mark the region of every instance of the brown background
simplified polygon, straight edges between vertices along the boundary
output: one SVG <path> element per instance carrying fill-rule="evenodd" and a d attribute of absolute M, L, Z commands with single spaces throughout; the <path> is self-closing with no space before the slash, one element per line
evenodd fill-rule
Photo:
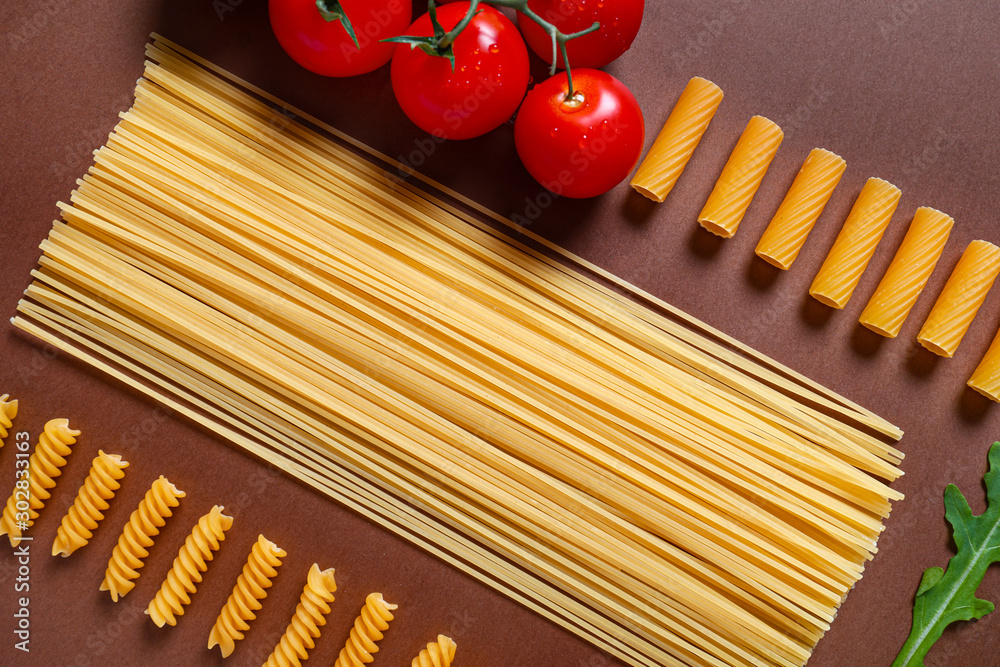
<path fill-rule="evenodd" d="M 980 512 L 987 447 L 1000 433 L 1000 410 L 963 387 L 1000 322 L 1000 293 L 991 295 L 954 360 L 937 360 L 914 345 L 916 331 L 966 244 L 977 237 L 998 242 L 999 19 L 991 3 L 839 0 L 756 3 L 746 0 L 651 1 L 635 48 L 608 69 L 633 89 L 646 112 L 649 143 L 690 75 L 706 76 L 724 88 L 727 98 L 669 202 L 656 208 L 621 188 L 596 201 L 559 201 L 540 216 L 536 230 L 890 419 L 905 429 L 906 475 L 896 486 L 908 496 L 894 511 L 875 558 L 810 665 L 888 665 L 908 632 L 912 598 L 923 567 L 944 564 L 952 549 L 940 499 L 946 482 L 956 482 Z M 0 388 L 23 401 L 16 428 L 37 435 L 46 419 L 64 415 L 85 432 L 36 528 L 31 575 L 32 653 L 13 651 L 14 558 L 0 549 L 0 664 L 220 664 L 218 653 L 205 651 L 207 633 L 259 531 L 291 552 L 263 611 L 230 663 L 260 664 L 286 625 L 310 563 L 336 567 L 340 588 L 329 624 L 309 664 L 331 665 L 367 592 L 378 590 L 402 606 L 376 664 L 403 665 L 438 632 L 451 633 L 460 643 L 459 666 L 560 665 L 595 667 L 617 664 L 585 644 L 323 498 L 299 486 L 80 364 L 53 355 L 5 323 L 0 334 Z M 56 209 L 128 104 L 153 29 L 392 156 L 410 154 L 421 135 L 394 105 L 386 69 L 352 80 L 324 80 L 294 66 L 272 38 L 262 0 L 151 0 L 1 2 L 0 11 L 0 314 L 12 316 Z M 882 341 L 857 326 L 857 318 L 902 237 L 914 209 L 931 205 L 954 215 L 958 222 L 942 261 L 898 339 Z M 830 311 L 807 298 L 807 287 L 865 179 L 875 174 L 903 188 L 902 204 L 854 298 L 843 312 Z M 753 247 L 808 151 L 818 145 L 844 155 L 849 169 L 793 270 L 780 274 L 753 257 Z M 694 219 L 749 115 L 768 115 L 786 129 L 786 138 L 736 238 L 723 242 L 699 230 Z M 476 141 L 439 146 L 422 170 L 505 215 L 524 214 L 527 201 L 541 192 L 517 163 L 509 126 Z M 118 531 L 152 479 L 164 472 L 189 494 L 159 539 L 133 593 L 116 605 L 96 589 Z M 235 526 L 178 628 L 157 629 L 141 614 L 192 524 L 216 502 L 235 513 Z M 92 543 L 65 561 L 47 555 L 56 528 L 99 447 L 132 461 L 121 492 Z M 1000 665 L 1000 613 L 948 630 L 927 665 Z M 0 494 L 5 498 L 14 478 L 11 440 L 0 454 Z M 1000 573 L 991 569 L 979 594 L 1000 601 Z"/>

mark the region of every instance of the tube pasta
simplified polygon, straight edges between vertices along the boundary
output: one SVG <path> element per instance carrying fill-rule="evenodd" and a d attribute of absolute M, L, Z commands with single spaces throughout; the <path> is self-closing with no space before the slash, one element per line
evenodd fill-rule
<path fill-rule="evenodd" d="M 45 503 L 51 496 L 50 490 L 55 487 L 62 468 L 65 464 L 80 431 L 71 429 L 67 419 L 53 419 L 46 423 L 28 463 L 27 469 L 23 471 L 0 517 L 0 535 L 8 535 L 11 545 L 16 547 L 20 543 L 24 530 L 33 525 Z M 18 501 L 27 498 L 27 512 L 18 510 Z"/>
<path fill-rule="evenodd" d="M 159 628 L 167 624 L 174 626 L 177 622 L 177 617 L 184 614 L 184 607 L 191 602 L 191 595 L 197 591 L 197 584 L 201 582 L 211 560 L 225 538 L 225 532 L 230 529 L 233 523 L 233 517 L 222 514 L 223 506 L 216 505 L 206 514 L 201 517 L 181 547 L 166 578 L 153 600 L 149 603 L 146 613 Z"/>
<path fill-rule="evenodd" d="M 1000 272 L 1000 248 L 985 241 L 978 240 L 970 243 L 948 280 L 918 335 L 918 342 L 933 353 L 949 358 L 953 356 Z"/>
<path fill-rule="evenodd" d="M 100 450 L 98 456 L 94 458 L 90 471 L 74 502 L 62 520 L 52 547 L 52 556 L 61 555 L 66 558 L 75 551 L 89 542 L 100 521 L 104 519 L 104 513 L 109 507 L 109 502 L 120 487 L 120 480 L 124 477 L 128 462 L 122 460 L 121 455 L 109 455 Z"/>
<path fill-rule="evenodd" d="M 244 634 L 249 628 L 249 622 L 256 618 L 254 612 L 262 608 L 261 602 L 267 595 L 267 589 L 273 585 L 272 579 L 277 575 L 277 568 L 282 564 L 280 559 L 288 555 L 285 551 L 261 535 L 253 546 L 246 563 L 228 600 L 222 609 L 210 633 L 208 644 L 209 650 L 218 644 L 224 658 L 232 654 L 235 648 L 235 642 L 244 638 Z"/>
<path fill-rule="evenodd" d="M 839 156 L 827 150 L 816 148 L 808 155 L 785 197 L 757 245 L 756 254 L 769 263 L 783 270 L 788 270 L 799 254 L 810 232 L 824 209 L 846 168 L 846 162 Z"/>
<path fill-rule="evenodd" d="M 122 532 L 110 558 L 100 590 L 110 592 L 112 599 L 116 602 L 134 588 L 135 584 L 133 580 L 139 577 L 139 569 L 143 567 L 143 561 L 148 555 L 148 550 L 154 543 L 153 539 L 172 514 L 171 508 L 178 507 L 180 498 L 186 495 L 161 475 L 151 486 L 137 508 L 131 515 Z"/>
<path fill-rule="evenodd" d="M 444 635 L 438 635 L 437 640 L 428 644 L 412 662 L 410 667 L 451 667 L 457 651 L 457 644 L 450 638 Z"/>
<path fill-rule="evenodd" d="M 373 654 L 379 650 L 377 642 L 382 640 L 387 629 L 394 616 L 390 611 L 397 609 L 397 605 L 387 603 L 379 593 L 372 593 L 367 596 L 365 604 L 355 622 L 346 645 L 341 651 L 334 667 L 360 667 L 364 664 L 371 663 L 374 659 Z"/>
<path fill-rule="evenodd" d="M 783 139 L 783 132 L 775 123 L 761 116 L 754 116 L 750 120 L 725 166 L 698 218 L 702 226 L 710 232 L 724 238 L 733 237 Z"/>
<path fill-rule="evenodd" d="M 662 203 L 670 193 L 694 152 L 723 99 L 723 92 L 716 84 L 700 77 L 695 77 L 690 80 L 681 94 L 663 128 L 631 181 L 631 185 L 637 192 L 654 201 Z"/>
<path fill-rule="evenodd" d="M 1000 403 L 1000 331 L 998 331 L 988 350 L 968 381 L 968 386 L 984 396 Z"/>
<path fill-rule="evenodd" d="M 264 667 L 300 667 L 302 661 L 307 660 L 309 651 L 315 647 L 315 639 L 321 635 L 320 628 L 326 624 L 326 616 L 331 610 L 330 603 L 334 602 L 334 593 L 337 589 L 333 568 L 321 571 L 316 563 L 309 570 L 307 581 L 291 621 L 280 641 L 266 661 Z"/>
<path fill-rule="evenodd" d="M 902 454 L 888 442 L 902 433 L 884 420 L 535 236 L 545 253 L 530 248 L 424 187 L 394 177 L 322 133 L 274 111 L 265 92 L 231 84 L 212 66 L 158 39 L 131 110 L 127 111 L 45 242 L 39 269 L 20 306 L 15 325 L 169 407 L 636 667 L 690 664 L 795 665 L 803 664 L 874 552 L 883 519 L 900 495 L 884 482 L 898 477 Z M 580 266 L 658 308 L 655 312 L 578 271 Z"/>
<path fill-rule="evenodd" d="M 0 396 L 0 449 L 4 444 L 4 439 L 9 435 L 9 431 L 12 427 L 13 421 L 16 417 L 18 409 L 18 400 L 9 400 L 9 394 L 4 394 Z"/>
<path fill-rule="evenodd" d="M 893 260 L 860 318 L 860 323 L 869 329 L 883 336 L 893 338 L 897 336 L 905 320 L 934 270 L 950 234 L 954 221 L 950 216 L 928 207 L 922 207 L 917 209 L 909 229 Z"/>
<path fill-rule="evenodd" d="M 892 184 L 877 178 L 870 178 L 864 186 L 834 244 L 814 280 L 809 293 L 822 303 L 833 308 L 842 309 L 848 303 L 889 223 L 901 197 L 901 191 Z"/>

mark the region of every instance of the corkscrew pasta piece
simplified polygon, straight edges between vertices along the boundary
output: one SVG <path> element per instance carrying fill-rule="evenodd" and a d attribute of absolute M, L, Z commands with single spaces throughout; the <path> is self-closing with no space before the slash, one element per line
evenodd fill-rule
<path fill-rule="evenodd" d="M 723 170 L 698 219 L 705 229 L 723 238 L 729 238 L 734 235 L 783 139 L 783 132 L 775 123 L 761 116 L 754 116 L 747 125 Z"/>
<path fill-rule="evenodd" d="M 909 229 L 893 260 L 860 318 L 860 323 L 869 329 L 883 336 L 893 338 L 897 336 L 904 322 L 937 264 L 951 231 L 954 221 L 950 216 L 928 207 L 920 207 L 916 212 Z"/>
<path fill-rule="evenodd" d="M 996 402 L 1000 402 L 1000 331 L 998 331 L 987 352 L 967 383 L 972 389 Z"/>
<path fill-rule="evenodd" d="M 184 607 L 191 602 L 191 595 L 197 591 L 197 584 L 203 580 L 203 574 L 224 540 L 226 531 L 232 527 L 233 517 L 222 514 L 223 506 L 216 505 L 206 514 L 201 517 L 181 547 L 166 578 L 152 601 L 148 605 L 146 612 L 159 628 L 167 624 L 175 626 L 177 622 L 177 617 L 184 614 Z"/>
<path fill-rule="evenodd" d="M 454 659 L 458 645 L 449 637 L 442 635 L 438 635 L 436 642 L 429 643 L 425 649 L 412 661 L 411 667 L 450 667 Z"/>
<path fill-rule="evenodd" d="M 1000 248 L 985 241 L 978 240 L 970 243 L 946 284 L 918 335 L 918 342 L 933 353 L 949 358 L 953 356 L 992 286 L 1000 270 Z"/>
<path fill-rule="evenodd" d="M 814 280 L 809 292 L 817 300 L 833 308 L 842 309 L 848 303 L 889 223 L 901 197 L 901 191 L 892 184 L 877 178 L 869 178 L 858 197 L 834 244 Z"/>
<path fill-rule="evenodd" d="M 292 619 L 280 641 L 266 661 L 264 667 L 300 667 L 302 661 L 308 659 L 308 653 L 315 645 L 315 639 L 321 635 L 320 627 L 326 624 L 326 615 L 330 613 L 336 587 L 334 569 L 320 570 L 317 564 L 313 564 L 309 571 L 307 581 Z"/>
<path fill-rule="evenodd" d="M 376 642 L 382 640 L 386 631 L 394 617 L 391 611 L 397 609 L 397 605 L 387 603 L 379 593 L 373 593 L 367 596 L 366 602 L 355 622 L 346 645 L 340 653 L 334 667 L 360 667 L 375 660 L 372 655 L 379 650 Z"/>
<path fill-rule="evenodd" d="M 25 470 L 20 471 L 18 481 L 0 517 L 0 535 L 8 535 L 12 546 L 16 546 L 20 543 L 23 532 L 29 527 L 33 525 L 45 503 L 51 497 L 50 490 L 54 487 L 74 443 L 81 431 L 70 429 L 66 419 L 54 419 L 47 422 Z"/>
<path fill-rule="evenodd" d="M 690 80 L 679 98 L 659 135 L 631 181 L 632 188 L 649 199 L 662 203 L 670 193 L 694 152 L 723 99 L 723 92 L 716 84 L 700 77 L 695 77 Z"/>
<path fill-rule="evenodd" d="M 207 647 L 220 646 L 223 658 L 231 655 L 235 648 L 235 642 L 244 638 L 244 632 L 249 629 L 249 622 L 256 618 L 254 612 L 262 608 L 261 600 L 267 596 L 266 589 L 272 586 L 272 580 L 277 574 L 277 569 L 281 564 L 281 560 L 287 553 L 261 534 L 252 548 L 246 563 L 228 600 L 222 609 L 211 631 Z"/>
<path fill-rule="evenodd" d="M 16 417 L 18 409 L 18 400 L 9 400 L 9 394 L 3 394 L 0 398 L 0 447 L 3 447 L 5 438 L 9 435 L 9 431 L 12 427 L 13 419 Z"/>
<path fill-rule="evenodd" d="M 129 464 L 118 455 L 109 455 L 100 450 L 98 456 L 94 458 L 90 471 L 73 504 L 63 518 L 52 547 L 52 556 L 59 555 L 66 557 L 89 542 L 100 521 L 104 519 L 104 513 L 109 507 L 109 502 L 120 487 L 120 480 L 124 477 L 126 468 Z"/>
<path fill-rule="evenodd" d="M 148 550 L 153 544 L 153 539 L 172 514 L 171 509 L 179 505 L 179 499 L 186 495 L 161 475 L 152 485 L 125 525 L 107 567 L 105 577 L 100 587 L 101 591 L 109 591 L 114 601 L 127 594 L 135 585 L 133 580 L 139 577 L 139 569 L 143 567 L 143 561 L 148 555 Z"/>
<path fill-rule="evenodd" d="M 816 148 L 811 151 L 802 166 L 785 197 L 758 243 L 755 254 L 781 270 L 788 270 L 799 254 L 808 236 L 824 209 L 846 168 L 846 162 L 839 156 L 824 149 Z"/>

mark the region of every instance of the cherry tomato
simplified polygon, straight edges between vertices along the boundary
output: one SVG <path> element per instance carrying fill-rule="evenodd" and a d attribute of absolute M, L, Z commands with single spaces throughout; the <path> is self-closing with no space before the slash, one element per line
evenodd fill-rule
<path fill-rule="evenodd" d="M 591 69 L 574 69 L 572 73 L 576 92 L 572 100 L 567 100 L 568 80 L 565 73 L 558 74 L 532 89 L 522 104 L 515 123 L 515 144 L 522 162 L 534 178 L 554 193 L 571 198 L 588 198 L 605 193 L 627 177 L 638 161 L 645 139 L 643 116 L 637 100 L 624 84 L 603 71 Z"/>
<path fill-rule="evenodd" d="M 269 0 L 269 12 L 272 28 L 281 46 L 298 64 L 320 75 L 336 77 L 346 77 L 370 72 L 387 63 L 392 57 L 394 46 L 380 41 L 404 33 L 412 18 L 412 3 L 408 0 L 340 0 L 340 5 L 353 27 L 359 45 L 354 43 L 340 20 L 327 21 L 321 13 L 315 0 Z"/>
<path fill-rule="evenodd" d="M 391 68 L 392 84 L 396 98 L 406 115 L 422 129 L 441 138 L 466 139 L 483 135 L 507 121 L 516 111 L 526 92 L 529 79 L 529 64 L 526 47 L 515 26 L 508 18 L 491 6 L 483 5 L 452 45 L 455 58 L 454 71 L 448 58 L 430 55 L 407 44 L 397 45 Z M 436 14 L 445 31 L 451 30 L 467 13 L 471 3 L 464 1 L 442 6 Z M 432 36 L 433 28 L 428 13 L 416 20 L 405 34 L 413 36 Z"/>
<path fill-rule="evenodd" d="M 529 0 L 528 5 L 531 10 L 566 34 L 577 32 L 590 27 L 596 21 L 602 25 L 598 31 L 567 42 L 567 52 L 571 67 L 601 68 L 614 61 L 629 49 L 639 30 L 643 18 L 644 0 Z M 531 50 L 551 64 L 553 50 L 550 36 L 534 21 L 519 12 L 518 23 Z M 557 64 L 561 68 L 565 67 L 560 53 Z"/>

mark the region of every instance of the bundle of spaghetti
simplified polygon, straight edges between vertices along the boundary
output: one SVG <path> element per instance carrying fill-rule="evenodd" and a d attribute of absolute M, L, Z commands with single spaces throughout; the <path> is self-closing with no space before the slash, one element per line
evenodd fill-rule
<path fill-rule="evenodd" d="M 400 179 L 310 127 L 288 117 L 159 40 L 128 111 L 54 225 L 15 324 L 158 399 L 633 665 L 803 665 L 872 555 L 891 502 L 902 497 L 884 483 L 898 477 L 901 454 L 884 440 L 901 436 L 889 423 L 660 304 L 656 312 L 589 278 L 572 266 L 483 223 L 432 192 Z"/>
<path fill-rule="evenodd" d="M 74 444 L 81 431 L 69 428 L 68 419 L 56 418 L 46 423 L 26 467 L 18 471 L 18 480 L 0 516 L 0 535 L 7 535 L 12 546 L 18 546 L 25 531 L 34 524 L 55 486 Z"/>
<path fill-rule="evenodd" d="M 104 518 L 104 512 L 110 507 L 109 502 L 121 486 L 120 482 L 129 464 L 118 455 L 110 455 L 99 449 L 98 456 L 93 459 L 92 466 L 83 486 L 79 490 L 76 498 L 62 520 L 52 547 L 52 556 L 61 555 L 67 557 L 82 546 L 86 545 L 93 536 L 93 532 Z"/>
<path fill-rule="evenodd" d="M 3 394 L 0 398 L 0 448 L 4 443 L 4 439 L 9 435 L 9 431 L 12 427 L 13 421 L 16 417 L 18 409 L 18 400 L 9 400 L 9 394 Z"/>

